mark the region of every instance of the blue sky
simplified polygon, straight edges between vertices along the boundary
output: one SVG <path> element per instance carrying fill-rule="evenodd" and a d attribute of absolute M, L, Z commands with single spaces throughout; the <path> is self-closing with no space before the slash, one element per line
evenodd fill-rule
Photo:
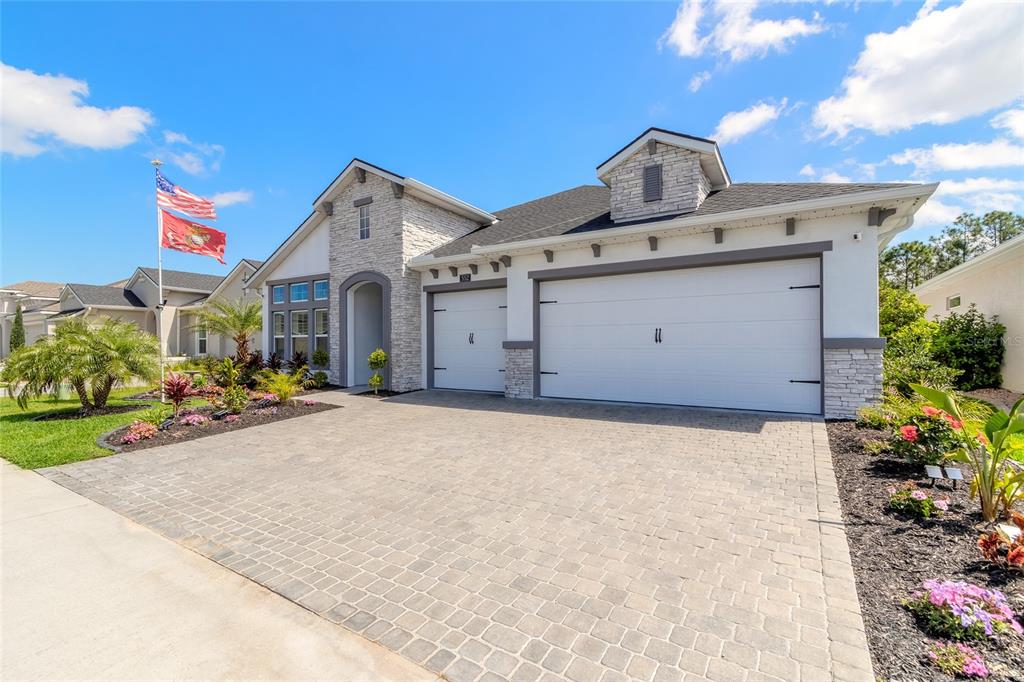
<path fill-rule="evenodd" d="M 155 214 L 151 157 L 165 160 L 164 174 L 193 193 L 222 198 L 216 227 L 228 232 L 228 268 L 242 257 L 264 258 L 307 216 L 313 200 L 354 155 L 432 185 L 490 211 L 596 180 L 594 167 L 650 125 L 719 139 L 733 181 L 944 181 L 942 193 L 927 206 L 906 238 L 926 238 L 962 210 L 1024 209 L 1024 3 L 832 3 L 683 3 L 470 4 L 4 3 L 0 37 L 3 78 L 0 281 L 29 279 L 106 283 L 128 276 L 136 265 L 155 265 Z M 229 269 L 208 258 L 164 251 L 164 267 L 222 273 Z"/>

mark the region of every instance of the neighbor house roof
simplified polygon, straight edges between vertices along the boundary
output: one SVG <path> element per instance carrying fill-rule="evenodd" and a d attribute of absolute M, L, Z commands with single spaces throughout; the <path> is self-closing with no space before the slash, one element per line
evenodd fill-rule
<path fill-rule="evenodd" d="M 821 198 L 838 197 L 877 190 L 916 186 L 911 183 L 737 183 L 709 194 L 697 210 L 688 213 L 658 217 L 657 221 L 646 219 L 629 222 L 612 222 L 610 214 L 610 189 L 602 186 L 585 185 L 495 212 L 498 222 L 440 246 L 430 253 L 436 257 L 469 254 L 472 246 L 486 246 L 532 239 L 623 227 L 630 225 L 650 223 L 685 216 L 705 216 Z"/>
<path fill-rule="evenodd" d="M 67 288 L 86 306 L 114 307 L 147 307 L 132 291 L 119 287 L 82 284 L 67 284 Z"/>
<path fill-rule="evenodd" d="M 222 280 L 224 276 L 163 269 L 163 286 L 167 288 L 205 292 L 212 292 Z M 157 268 L 140 267 L 139 270 L 155 283 L 158 281 L 158 272 Z"/>
<path fill-rule="evenodd" d="M 58 298 L 64 284 L 30 280 L 28 280 L 4 286 L 0 286 L 0 290 L 7 291 L 13 291 L 21 293 L 31 297 L 40 298 Z"/>
<path fill-rule="evenodd" d="M 247 269 L 252 269 L 252 274 L 256 272 L 264 262 L 259 260 L 243 258 L 237 263 L 225 277 L 224 276 L 218 285 L 208 296 L 204 296 L 188 303 L 184 304 L 184 307 L 198 306 L 210 299 L 214 299 L 220 296 L 222 289 L 228 286 L 231 281 L 240 273 Z M 245 277 L 242 282 L 246 282 Z"/>
<path fill-rule="evenodd" d="M 982 253 L 969 260 L 922 283 L 913 289 L 913 293 L 925 293 L 941 287 L 966 273 L 985 268 L 1002 264 L 1008 259 L 1018 257 L 1024 253 L 1024 233 L 1006 241 L 1001 244 Z"/>

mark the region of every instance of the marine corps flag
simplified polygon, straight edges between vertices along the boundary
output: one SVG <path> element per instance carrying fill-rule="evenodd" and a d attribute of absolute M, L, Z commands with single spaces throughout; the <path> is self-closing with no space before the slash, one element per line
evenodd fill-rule
<path fill-rule="evenodd" d="M 221 264 L 225 264 L 224 257 L 226 242 L 226 233 L 173 215 L 161 209 L 161 246 L 174 250 L 213 257 L 218 260 Z"/>

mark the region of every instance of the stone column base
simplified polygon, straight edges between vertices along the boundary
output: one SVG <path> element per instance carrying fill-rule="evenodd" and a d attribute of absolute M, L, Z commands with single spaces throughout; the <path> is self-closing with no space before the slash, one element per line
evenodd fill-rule
<path fill-rule="evenodd" d="M 505 356 L 505 396 L 509 398 L 532 399 L 534 395 L 533 347 L 508 347 L 504 348 Z"/>
<path fill-rule="evenodd" d="M 880 402 L 882 391 L 882 348 L 825 348 L 824 353 L 824 416 L 828 418 L 843 419 L 856 418 L 858 410 L 862 407 Z"/>

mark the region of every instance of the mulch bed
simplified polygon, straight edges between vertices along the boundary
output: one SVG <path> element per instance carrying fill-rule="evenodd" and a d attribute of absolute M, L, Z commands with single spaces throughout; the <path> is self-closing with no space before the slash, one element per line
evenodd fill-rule
<path fill-rule="evenodd" d="M 221 433 L 257 426 L 340 408 L 340 406 L 317 402 L 307 405 L 300 401 L 293 401 L 285 405 L 276 405 L 276 411 L 264 409 L 257 412 L 253 403 L 232 422 L 224 419 L 212 420 L 193 426 L 180 423 L 180 418 L 167 428 L 158 432 L 154 437 L 123 445 L 120 441 L 128 427 L 123 427 L 107 435 L 106 444 L 122 452 L 139 450 L 192 440 Z M 209 406 L 188 410 L 193 413 L 210 416 L 218 410 Z"/>
<path fill-rule="evenodd" d="M 383 399 L 400 395 L 404 392 L 399 392 L 381 389 L 375 394 L 372 390 L 356 394 L 355 395 L 362 397 L 366 397 L 374 399 Z"/>
<path fill-rule="evenodd" d="M 96 409 L 87 410 L 79 409 L 45 413 L 33 418 L 32 421 L 46 421 L 73 420 L 124 413 L 134 411 L 142 410 L 151 406 L 147 404 L 138 404 L 134 405 L 126 405 L 112 406 Z"/>
<path fill-rule="evenodd" d="M 981 518 L 977 500 L 970 499 L 968 485 L 962 482 L 956 490 L 947 483 L 938 483 L 933 491 L 921 476 L 921 467 L 910 465 L 889 455 L 866 454 L 862 443 L 885 438 L 885 432 L 857 427 L 853 421 L 835 421 L 826 423 L 862 612 L 876 675 L 884 681 L 951 680 L 949 676 L 923 663 L 928 638 L 901 603 L 927 579 L 961 580 L 1006 592 L 1020 620 L 1024 613 L 1024 576 L 995 568 L 982 558 L 976 546 Z M 915 480 L 927 491 L 950 500 L 950 510 L 940 518 L 929 520 L 894 514 L 888 510 L 889 487 L 909 480 Z M 994 680 L 1024 680 L 1024 637 L 1005 637 L 999 643 L 969 642 L 983 654 Z M 965 478 L 970 479 L 969 469 L 963 466 Z"/>

